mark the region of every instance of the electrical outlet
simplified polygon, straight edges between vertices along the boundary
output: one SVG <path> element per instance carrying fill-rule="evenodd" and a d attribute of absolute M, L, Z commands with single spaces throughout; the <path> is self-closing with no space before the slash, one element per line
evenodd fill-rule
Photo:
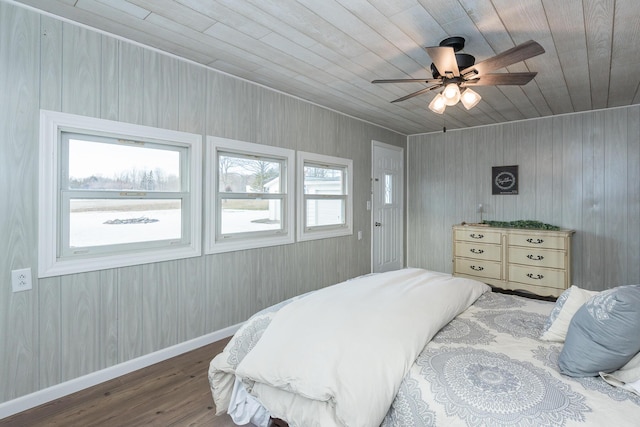
<path fill-rule="evenodd" d="M 12 286 L 13 292 L 18 292 L 22 291 L 31 290 L 32 286 L 31 269 L 29 268 L 24 268 L 26 269 L 12 270 Z"/>

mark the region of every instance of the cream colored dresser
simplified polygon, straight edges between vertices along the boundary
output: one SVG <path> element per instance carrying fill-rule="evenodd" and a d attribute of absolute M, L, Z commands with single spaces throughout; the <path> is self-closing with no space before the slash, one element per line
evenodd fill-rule
<path fill-rule="evenodd" d="M 554 231 L 458 225 L 453 227 L 453 275 L 469 277 L 503 289 L 514 290 L 521 290 L 544 296 L 558 296 L 571 285 L 571 237 L 574 230 L 562 230 Z"/>

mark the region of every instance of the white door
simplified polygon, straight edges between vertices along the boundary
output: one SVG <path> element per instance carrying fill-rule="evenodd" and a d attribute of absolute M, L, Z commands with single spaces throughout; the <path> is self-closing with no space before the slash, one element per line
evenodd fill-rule
<path fill-rule="evenodd" d="M 404 222 L 404 149 L 373 140 L 372 145 L 372 272 L 379 272 L 395 270 L 403 268 Z"/>

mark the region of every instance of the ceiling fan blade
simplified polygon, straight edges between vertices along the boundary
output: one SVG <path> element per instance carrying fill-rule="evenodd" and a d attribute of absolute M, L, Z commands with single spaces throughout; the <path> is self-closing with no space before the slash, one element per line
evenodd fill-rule
<path fill-rule="evenodd" d="M 452 47 L 426 47 L 425 49 L 432 60 L 438 71 L 441 76 L 452 77 L 459 77 L 460 74 L 454 50 Z"/>
<path fill-rule="evenodd" d="M 393 103 L 400 102 L 414 97 L 428 92 L 435 89 L 439 88 L 443 86 L 442 84 L 438 84 L 427 88 L 422 89 L 405 96 L 392 101 L 390 102 Z"/>
<path fill-rule="evenodd" d="M 537 75 L 537 72 L 523 72 L 519 73 L 496 73 L 484 74 L 474 79 L 471 79 L 463 83 L 463 86 L 478 86 L 501 85 L 525 85 Z"/>
<path fill-rule="evenodd" d="M 487 59 L 476 64 L 461 71 L 461 73 L 465 78 L 470 79 L 481 76 L 494 70 L 506 67 L 513 64 L 541 54 L 545 52 L 544 48 L 539 44 L 532 40 L 526 42 L 514 47 L 495 56 Z"/>
<path fill-rule="evenodd" d="M 427 83 L 425 84 L 441 83 L 441 79 L 383 79 L 381 80 L 374 80 L 370 83 L 378 84 L 376 83 Z"/>

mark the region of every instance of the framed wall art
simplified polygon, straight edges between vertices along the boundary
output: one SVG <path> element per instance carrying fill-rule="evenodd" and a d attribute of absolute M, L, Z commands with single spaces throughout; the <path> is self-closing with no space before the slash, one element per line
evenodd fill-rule
<path fill-rule="evenodd" d="M 496 166 L 492 167 L 492 195 L 517 195 L 519 182 L 518 179 L 518 165 L 513 165 L 511 166 Z"/>

